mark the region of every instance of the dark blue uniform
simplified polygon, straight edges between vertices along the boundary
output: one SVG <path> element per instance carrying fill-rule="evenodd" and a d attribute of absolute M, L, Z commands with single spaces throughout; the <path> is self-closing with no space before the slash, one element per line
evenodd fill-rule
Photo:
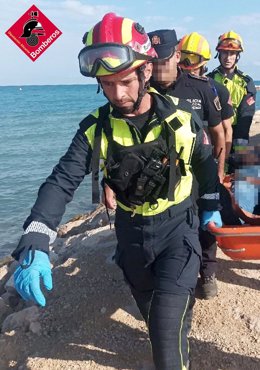
<path fill-rule="evenodd" d="M 152 85 L 159 91 L 164 94 L 167 94 L 179 98 L 184 99 L 191 103 L 191 107 L 198 114 L 202 121 L 206 121 L 208 126 L 212 127 L 216 126 L 221 123 L 222 119 L 221 112 L 221 105 L 217 91 L 215 87 L 209 80 L 207 77 L 202 77 L 187 73 L 180 73 L 177 79 L 170 87 L 163 91 L 158 84 L 152 82 Z"/>

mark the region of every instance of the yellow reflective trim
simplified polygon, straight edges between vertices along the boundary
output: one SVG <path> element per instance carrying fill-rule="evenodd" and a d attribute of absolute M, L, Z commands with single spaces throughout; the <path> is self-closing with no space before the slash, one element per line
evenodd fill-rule
<path fill-rule="evenodd" d="M 122 24 L 122 31 L 121 29 L 122 37 L 122 43 L 125 44 L 129 43 L 132 39 L 132 29 L 133 21 L 131 19 L 125 18 L 124 17 Z"/>
<path fill-rule="evenodd" d="M 85 46 L 86 45 L 92 45 L 93 43 L 93 27 L 88 33 L 86 40 Z"/>
<path fill-rule="evenodd" d="M 172 100 L 173 104 L 177 106 L 179 103 L 179 98 L 172 96 L 168 96 L 168 98 L 170 98 Z"/>
<path fill-rule="evenodd" d="M 112 75 L 120 73 L 121 72 L 110 72 L 105 69 L 101 64 L 96 74 L 96 77 L 100 77 L 105 76 Z M 146 62 L 142 60 L 138 60 L 134 62 L 128 69 L 134 69 L 141 65 L 145 63 Z"/>
<path fill-rule="evenodd" d="M 93 112 L 91 112 L 91 116 L 92 115 L 96 118 L 98 118 L 99 114 L 99 109 L 98 109 Z"/>
<path fill-rule="evenodd" d="M 152 129 L 147 135 L 144 142 L 149 142 L 153 141 L 157 139 L 161 133 L 162 129 L 161 125 L 159 126 L 157 126 Z"/>

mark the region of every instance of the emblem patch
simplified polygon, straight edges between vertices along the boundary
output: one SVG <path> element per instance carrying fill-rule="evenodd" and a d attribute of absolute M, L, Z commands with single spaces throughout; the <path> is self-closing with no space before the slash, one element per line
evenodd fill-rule
<path fill-rule="evenodd" d="M 255 103 L 255 100 L 253 96 L 249 97 L 247 100 L 247 104 L 250 106 Z"/>
<path fill-rule="evenodd" d="M 161 44 L 161 41 L 159 36 L 157 35 L 155 35 L 153 36 L 151 41 L 152 45 L 156 45 Z"/>
<path fill-rule="evenodd" d="M 215 107 L 217 111 L 221 111 L 222 108 L 221 105 L 220 101 L 218 96 L 214 99 L 213 103 L 214 102 Z"/>

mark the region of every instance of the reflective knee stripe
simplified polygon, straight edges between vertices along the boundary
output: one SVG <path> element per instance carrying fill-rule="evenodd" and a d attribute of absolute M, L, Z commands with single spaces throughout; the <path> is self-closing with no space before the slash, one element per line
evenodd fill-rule
<path fill-rule="evenodd" d="M 188 296 L 186 304 L 185 309 L 182 316 L 180 329 L 179 334 L 179 351 L 181 359 L 182 370 L 187 370 L 186 365 L 186 363 L 184 366 L 183 362 L 182 345 L 182 339 L 183 323 L 185 315 L 186 315 L 188 306 L 189 306 L 190 296 Z M 189 342 L 187 337 L 187 341 L 188 351 L 189 353 Z"/>

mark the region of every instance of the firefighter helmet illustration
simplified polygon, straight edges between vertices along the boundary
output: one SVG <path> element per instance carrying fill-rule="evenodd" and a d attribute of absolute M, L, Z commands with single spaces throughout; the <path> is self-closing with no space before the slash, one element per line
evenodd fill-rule
<path fill-rule="evenodd" d="M 35 46 L 37 45 L 39 41 L 39 37 L 37 36 L 44 36 L 45 34 L 44 28 L 42 26 L 40 22 L 36 19 L 38 17 L 38 13 L 36 10 L 35 12 L 31 12 L 31 18 L 24 24 L 23 29 L 23 34 L 19 37 L 23 37 L 26 38 L 26 41 L 29 46 Z"/>

